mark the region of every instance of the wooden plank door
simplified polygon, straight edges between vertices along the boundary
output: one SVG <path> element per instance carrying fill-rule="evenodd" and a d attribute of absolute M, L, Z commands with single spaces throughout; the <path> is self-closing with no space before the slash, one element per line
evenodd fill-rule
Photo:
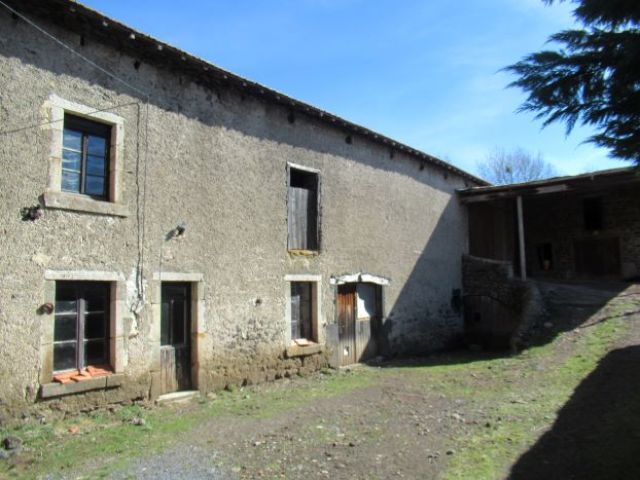
<path fill-rule="evenodd" d="M 340 351 L 341 365 L 348 365 L 356 362 L 356 334 L 355 330 L 356 316 L 356 284 L 338 285 L 337 303 L 339 334 L 339 347 Z"/>
<path fill-rule="evenodd" d="M 162 387 L 163 393 L 167 393 L 182 390 L 187 390 L 191 388 L 191 314 L 190 310 L 191 296 L 190 283 L 162 283 L 161 337 L 161 359 Z"/>
<path fill-rule="evenodd" d="M 372 341 L 371 318 L 358 318 L 355 325 L 355 353 L 356 361 L 359 362 L 364 361 L 372 357 L 374 349 L 372 345 Z"/>

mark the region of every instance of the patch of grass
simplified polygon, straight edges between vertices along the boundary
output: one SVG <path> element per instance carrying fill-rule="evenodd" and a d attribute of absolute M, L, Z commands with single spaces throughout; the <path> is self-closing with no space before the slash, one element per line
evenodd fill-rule
<path fill-rule="evenodd" d="M 493 479 L 506 477 L 505 470 L 518 456 L 535 442 L 545 428 L 554 422 L 558 410 L 569 400 L 575 388 L 596 368 L 599 361 L 607 352 L 613 343 L 623 335 L 628 328 L 621 319 L 617 318 L 588 327 L 577 341 L 572 353 L 560 365 L 551 365 L 543 371 L 529 377 L 526 383 L 526 389 L 519 393 L 510 392 L 511 400 L 504 389 L 491 386 L 485 391 L 477 405 L 489 411 L 493 419 L 486 425 L 479 425 L 468 435 L 459 440 L 457 447 L 458 454 L 451 458 L 442 477 L 446 480 L 461 479 Z M 549 345 L 530 351 L 518 360 L 507 361 L 493 370 L 499 377 L 512 375 L 505 368 L 517 367 L 518 374 L 534 371 L 539 361 L 546 355 L 551 355 L 562 339 L 561 335 Z"/>
<path fill-rule="evenodd" d="M 134 404 L 110 414 L 103 410 L 46 425 L 28 424 L 15 429 L 0 431 L 0 435 L 15 435 L 23 439 L 29 451 L 7 462 L 0 463 L 0 478 L 32 478 L 44 473 L 59 475 L 70 473 L 87 475 L 93 478 L 103 478 L 118 470 L 124 470 L 135 457 L 156 454 L 184 439 L 188 432 L 218 417 L 242 418 L 260 420 L 293 413 L 318 400 L 348 395 L 396 377 L 404 377 L 416 389 L 466 401 L 473 411 L 482 411 L 488 422 L 476 425 L 464 425 L 468 434 L 457 440 L 455 455 L 449 457 L 444 479 L 490 479 L 503 477 L 507 466 L 537 440 L 544 428 L 550 425 L 577 385 L 596 367 L 599 360 L 627 329 L 622 319 L 616 318 L 582 329 L 569 350 L 560 348 L 567 345 L 568 337 L 561 335 L 549 344 L 531 349 L 518 356 L 482 359 L 439 356 L 431 364 L 382 368 L 361 367 L 351 372 L 329 373 L 288 383 L 278 382 L 258 387 L 240 388 L 219 393 L 215 401 L 204 400 L 181 406 L 165 406 L 149 409 Z M 318 428 L 316 421 L 301 428 L 312 443 L 342 442 L 341 432 L 332 428 Z M 361 434 L 362 442 L 377 441 L 382 433 L 372 430 Z M 132 425 L 133 417 L 145 418 L 145 426 Z M 78 434 L 69 433 L 70 427 L 78 427 Z M 352 427 L 347 420 L 339 429 Z"/>
<path fill-rule="evenodd" d="M 364 368 L 355 373 L 340 373 L 307 379 L 301 379 L 288 386 L 274 384 L 261 389 L 249 388 L 237 389 L 232 392 L 221 392 L 215 400 L 192 405 L 182 411 L 169 405 L 148 410 L 138 404 L 122 408 L 113 414 L 101 411 L 46 425 L 30 424 L 13 429 L 0 431 L 0 436 L 13 435 L 22 438 L 30 452 L 23 454 L 18 460 L 0 463 L 0 478 L 4 475 L 10 478 L 32 478 L 40 473 L 62 474 L 72 470 L 76 472 L 85 467 L 91 472 L 92 477 L 101 478 L 114 471 L 124 469 L 134 458 L 159 452 L 173 444 L 179 435 L 218 416 L 238 416 L 258 419 L 272 417 L 301 407 L 316 399 L 334 397 L 367 387 L 374 382 L 378 374 L 377 370 Z M 134 417 L 145 418 L 145 426 L 137 426 L 130 423 Z M 68 429 L 77 427 L 78 433 L 72 435 Z"/>

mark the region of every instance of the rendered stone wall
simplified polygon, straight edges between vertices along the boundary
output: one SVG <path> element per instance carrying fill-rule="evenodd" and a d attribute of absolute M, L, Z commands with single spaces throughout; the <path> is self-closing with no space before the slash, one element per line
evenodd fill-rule
<path fill-rule="evenodd" d="M 6 405 L 36 401 L 39 386 L 47 381 L 42 361 L 43 341 L 54 317 L 38 312 L 49 296 L 45 272 L 107 271 L 123 279 L 119 360 L 126 378 L 123 387 L 60 399 L 76 405 L 152 395 L 158 345 L 152 294 L 162 273 L 201 274 L 198 332 L 194 332 L 198 350 L 198 388 L 205 391 L 232 383 L 251 383 L 309 371 L 326 364 L 325 356 L 286 358 L 286 274 L 321 274 L 322 290 L 319 341 L 323 343 L 325 326 L 335 322 L 335 288 L 328 283 L 331 276 L 364 271 L 392 280 L 384 290 L 384 333 L 388 355 L 423 353 L 444 347 L 462 331 L 462 318 L 451 306 L 452 291 L 461 287 L 461 255 L 467 248 L 466 215 L 453 192 L 467 183 L 465 179 L 356 135 L 349 144 L 342 130 L 298 114 L 290 124 L 288 110 L 224 87 L 211 91 L 191 82 L 187 75 L 145 63 L 100 45 L 49 24 L 43 23 L 47 30 L 126 81 L 149 93 L 149 101 L 86 63 L 21 22 L 0 11 L 0 123 L 2 127 L 0 193 L 0 399 Z M 34 221 L 22 220 L 21 209 L 43 203 L 43 195 L 50 181 L 51 144 L 56 126 L 51 117 L 50 96 L 112 113 L 124 119 L 120 197 L 128 216 L 45 208 L 42 217 Z M 292 256 L 287 253 L 287 161 L 321 171 L 321 250 L 318 256 Z M 185 236 L 169 239 L 168 233 L 182 222 L 186 223 Z"/>

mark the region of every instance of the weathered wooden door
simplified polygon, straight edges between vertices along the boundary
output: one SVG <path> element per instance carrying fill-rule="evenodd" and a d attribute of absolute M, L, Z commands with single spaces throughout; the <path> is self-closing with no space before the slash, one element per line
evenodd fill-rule
<path fill-rule="evenodd" d="M 341 365 L 347 365 L 369 359 L 376 354 L 375 324 L 380 321 L 380 286 L 364 283 L 339 285 L 337 300 L 339 335 L 339 342 Z"/>
<path fill-rule="evenodd" d="M 161 335 L 161 357 L 162 385 L 163 393 L 167 393 L 182 390 L 191 389 L 191 314 L 190 310 L 191 292 L 190 283 L 163 283 L 162 288 Z"/>
<path fill-rule="evenodd" d="M 356 312 L 356 288 L 355 284 L 338 285 L 337 301 L 339 336 L 339 345 L 341 365 L 348 365 L 356 362 L 356 357 L 355 338 L 356 334 L 355 330 Z"/>

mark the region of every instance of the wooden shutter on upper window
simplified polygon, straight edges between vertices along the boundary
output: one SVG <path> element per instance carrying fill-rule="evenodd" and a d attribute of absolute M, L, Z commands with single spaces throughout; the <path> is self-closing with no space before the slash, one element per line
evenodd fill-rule
<path fill-rule="evenodd" d="M 291 169 L 288 195 L 288 250 L 318 250 L 318 174 Z"/>
<path fill-rule="evenodd" d="M 304 250 L 310 249 L 308 239 L 309 213 L 308 215 L 310 196 L 310 190 L 303 188 L 293 187 L 289 187 L 289 248 Z"/>

